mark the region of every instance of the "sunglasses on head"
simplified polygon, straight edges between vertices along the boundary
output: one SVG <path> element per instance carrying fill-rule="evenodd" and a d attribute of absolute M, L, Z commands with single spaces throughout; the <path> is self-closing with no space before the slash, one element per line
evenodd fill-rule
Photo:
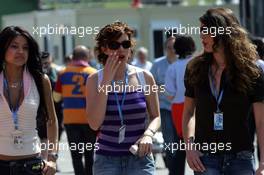
<path fill-rule="evenodd" d="M 108 43 L 108 48 L 112 50 L 116 50 L 120 48 L 121 44 L 123 48 L 126 49 L 130 48 L 131 46 L 131 41 L 130 40 L 126 40 L 124 41 L 123 41 L 120 43 L 116 41 L 112 41 Z"/>

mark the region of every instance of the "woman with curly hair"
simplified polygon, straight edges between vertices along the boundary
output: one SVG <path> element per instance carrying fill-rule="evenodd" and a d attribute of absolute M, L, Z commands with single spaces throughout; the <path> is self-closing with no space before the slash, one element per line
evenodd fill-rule
<path fill-rule="evenodd" d="M 258 140 L 260 146 L 261 158 L 257 174 L 264 174 L 264 91 L 264 78 L 262 73 L 256 64 L 257 56 L 255 46 L 251 44 L 246 31 L 239 25 L 238 21 L 230 9 L 220 8 L 213 8 L 208 10 L 200 19 L 201 25 L 201 38 L 204 49 L 203 53 L 190 61 L 186 69 L 185 78 L 185 84 L 186 90 L 183 117 L 183 134 L 185 142 L 187 146 L 186 154 L 188 163 L 197 175 L 218 175 L 222 174 L 231 175 L 248 175 L 255 174 L 253 163 L 254 159 L 254 148 L 249 133 L 249 128 L 248 115 L 252 105 L 254 111 Z M 212 28 L 217 29 L 218 32 L 215 37 L 205 31 Z"/>
<path fill-rule="evenodd" d="M 102 28 L 96 38 L 96 50 L 98 54 L 99 61 L 104 65 L 103 69 L 92 75 L 88 78 L 87 85 L 87 115 L 90 126 L 95 130 L 99 130 L 97 141 L 97 146 L 94 158 L 93 173 L 96 175 L 120 174 L 127 175 L 153 175 L 155 170 L 154 162 L 152 154 L 152 140 L 153 136 L 160 126 L 160 116 L 157 90 L 156 92 L 149 90 L 148 92 L 134 87 L 156 86 L 153 77 L 149 72 L 127 64 L 135 43 L 132 38 L 133 30 L 126 24 L 119 22 L 115 22 Z"/>
<path fill-rule="evenodd" d="M 0 34 L 0 120 L 0 166 L 1 174 L 6 175 L 26 175 L 31 174 L 40 175 L 43 173 L 50 175 L 56 174 L 57 142 L 58 129 L 56 116 L 52 99 L 51 86 L 49 79 L 42 71 L 41 63 L 38 46 L 36 42 L 28 32 L 19 27 L 11 26 L 2 30 Z M 47 124 L 47 130 L 49 145 L 49 152 L 48 160 L 44 162 L 40 157 L 41 148 L 37 132 L 37 127 L 41 124 Z"/>

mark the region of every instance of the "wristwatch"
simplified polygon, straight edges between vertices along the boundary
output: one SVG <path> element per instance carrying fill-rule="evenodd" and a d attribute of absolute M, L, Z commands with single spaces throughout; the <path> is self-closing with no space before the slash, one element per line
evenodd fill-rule
<path fill-rule="evenodd" d="M 195 142 L 194 141 L 194 137 L 192 136 L 188 138 L 187 141 L 191 143 Z"/>
<path fill-rule="evenodd" d="M 151 130 L 151 129 L 147 129 L 144 133 L 143 135 L 145 136 L 149 136 L 149 137 L 153 138 L 155 134 L 156 133 Z"/>
<path fill-rule="evenodd" d="M 56 161 L 58 158 L 58 154 L 55 152 L 50 152 L 52 153 L 48 153 L 48 160 L 50 158 L 54 161 Z"/>

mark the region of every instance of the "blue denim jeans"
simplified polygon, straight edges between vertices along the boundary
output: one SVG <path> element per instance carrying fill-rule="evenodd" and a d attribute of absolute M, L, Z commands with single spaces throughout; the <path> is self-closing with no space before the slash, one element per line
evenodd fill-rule
<path fill-rule="evenodd" d="M 201 173 L 202 172 L 196 172 L 193 174 L 198 175 L 253 175 L 255 174 L 254 163 L 254 154 L 250 151 L 241 151 L 241 152 L 234 154 L 220 154 L 216 155 L 212 154 L 205 154 L 201 157 L 200 158 L 202 162 L 206 169 L 206 171 Z"/>
<path fill-rule="evenodd" d="M 39 157 L 32 157 L 34 158 L 30 158 L 18 160 L 8 161 L 4 160 L 0 160 L 0 167 L 1 175 L 38 175 L 42 175 L 43 165 L 43 160 Z"/>
<path fill-rule="evenodd" d="M 123 156 L 115 156 L 117 157 L 111 156 L 107 156 L 95 154 L 94 158 L 93 171 L 93 175 L 155 175 L 155 166 L 154 162 L 153 155 L 148 155 L 143 157 L 133 156 L 135 155 Z"/>

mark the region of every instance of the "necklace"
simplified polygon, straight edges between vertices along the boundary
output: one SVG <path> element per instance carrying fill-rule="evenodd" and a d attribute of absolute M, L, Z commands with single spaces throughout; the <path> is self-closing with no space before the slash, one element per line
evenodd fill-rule
<path fill-rule="evenodd" d="M 124 80 L 115 80 L 114 82 L 118 84 L 123 84 L 124 82 Z"/>
<path fill-rule="evenodd" d="M 113 83 L 120 85 L 126 84 L 125 83 L 125 79 L 120 79 L 122 80 L 113 80 Z M 126 66 L 126 70 L 125 75 L 126 78 L 126 74 L 130 73 L 129 72 L 128 66 Z"/>

